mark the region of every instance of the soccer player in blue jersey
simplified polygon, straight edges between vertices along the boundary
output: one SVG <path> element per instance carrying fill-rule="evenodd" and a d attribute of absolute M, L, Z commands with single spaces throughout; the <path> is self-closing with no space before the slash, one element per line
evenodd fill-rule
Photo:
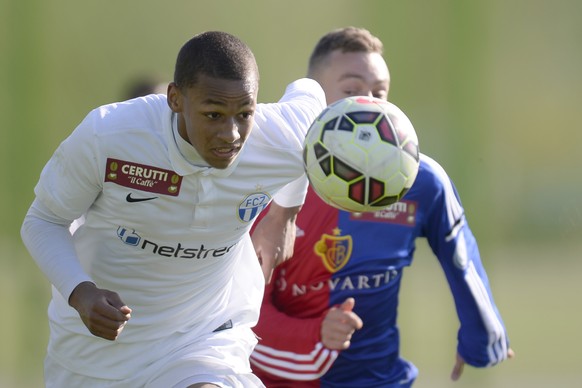
<path fill-rule="evenodd" d="M 268 387 L 410 387 L 417 376 L 417 369 L 412 363 L 400 357 L 397 321 L 398 295 L 404 268 L 412 264 L 416 238 L 426 238 L 443 269 L 454 299 L 460 323 L 456 360 L 451 377 L 454 381 L 460 377 L 465 364 L 480 367 L 492 366 L 513 355 L 502 318 L 494 302 L 475 238 L 470 229 L 456 188 L 442 167 L 430 157 L 422 154 L 419 173 L 414 184 L 403 200 L 391 206 L 388 210 L 371 213 L 349 213 L 328 206 L 310 189 L 298 218 L 293 257 L 275 268 L 271 282 L 267 285 L 259 323 L 254 329 L 261 340 L 250 357 L 253 370 Z M 366 95 L 388 99 L 390 76 L 383 54 L 382 42 L 365 29 L 350 27 L 332 31 L 321 38 L 310 57 L 308 76 L 319 82 L 325 91 L 328 104 L 350 95 Z M 256 247 L 268 246 L 264 229 L 259 223 L 253 237 Z M 276 204 L 272 204 L 268 213 L 281 211 Z"/>

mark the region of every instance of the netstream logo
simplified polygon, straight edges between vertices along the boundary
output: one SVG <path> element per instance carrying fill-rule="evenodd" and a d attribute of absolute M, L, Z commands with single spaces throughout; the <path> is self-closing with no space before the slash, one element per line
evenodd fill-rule
<path fill-rule="evenodd" d="M 236 243 L 229 246 L 217 248 L 206 248 L 202 243 L 198 248 L 186 247 L 179 243 L 174 246 L 159 244 L 142 238 L 135 230 L 120 226 L 117 230 L 117 235 L 123 243 L 152 253 L 153 254 L 170 258 L 193 259 L 203 259 L 220 257 L 230 252 Z"/>

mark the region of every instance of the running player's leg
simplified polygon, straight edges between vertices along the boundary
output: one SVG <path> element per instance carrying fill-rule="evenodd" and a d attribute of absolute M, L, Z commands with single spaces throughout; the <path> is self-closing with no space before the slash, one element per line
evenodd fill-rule
<path fill-rule="evenodd" d="M 257 340 L 251 328 L 233 325 L 226 329 L 209 333 L 204 336 L 197 336 L 189 342 L 183 342 L 183 335 L 178 338 L 178 343 L 172 346 L 177 350 L 160 359 L 147 367 L 152 373 L 148 373 L 148 379 L 147 384 L 141 385 L 147 388 L 243 388 L 255 388 L 264 387 L 263 383 L 252 373 L 248 359 Z"/>

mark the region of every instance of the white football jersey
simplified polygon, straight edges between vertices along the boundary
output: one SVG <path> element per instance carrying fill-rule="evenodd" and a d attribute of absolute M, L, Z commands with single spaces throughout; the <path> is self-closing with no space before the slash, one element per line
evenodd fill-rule
<path fill-rule="evenodd" d="M 126 378 L 139 363 L 131 361 L 155 356 L 132 344 L 156 340 L 177 332 L 187 332 L 190 338 L 212 331 L 231 319 L 234 325 L 254 326 L 257 320 L 264 286 L 263 276 L 248 233 L 254 219 L 282 187 L 304 175 L 302 156 L 303 140 L 310 124 L 325 106 L 325 95 L 315 80 L 301 79 L 289 85 L 284 96 L 277 104 L 257 104 L 254 127 L 242 151 L 232 166 L 224 170 L 197 166 L 183 156 L 172 124 L 173 116 L 163 95 L 151 95 L 125 102 L 106 105 L 92 111 L 59 147 L 43 171 L 35 192 L 39 201 L 57 215 L 70 221 L 84 215 L 85 221 L 73 234 L 75 249 L 83 268 L 98 287 L 115 291 L 132 310 L 132 317 L 117 340 L 112 342 L 92 336 L 62 293 L 55 289 L 49 309 L 51 332 L 49 351 L 54 358 L 73 370 L 115 378 Z"/>

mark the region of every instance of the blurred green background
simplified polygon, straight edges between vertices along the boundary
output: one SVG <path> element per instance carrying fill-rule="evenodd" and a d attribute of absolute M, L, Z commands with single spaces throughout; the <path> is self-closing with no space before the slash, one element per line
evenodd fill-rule
<path fill-rule="evenodd" d="M 418 133 L 422 151 L 439 160 L 456 183 L 473 230 L 478 239 L 497 303 L 503 315 L 517 358 L 492 369 L 466 369 L 461 381 L 453 384 L 448 377 L 453 365 L 457 319 L 443 274 L 423 241 L 413 266 L 406 272 L 400 311 L 403 355 L 417 364 L 421 372 L 416 387 L 582 387 L 581 287 L 578 280 L 582 271 L 582 180 L 579 172 L 582 162 L 580 123 L 576 124 L 582 95 L 580 70 L 582 66 L 582 2 L 575 0 L 432 0 L 308 0 L 178 0 L 174 1 L 132 0 L 91 2 L 67 0 L 0 0 L 0 248 L 0 387 L 42 387 L 42 363 L 48 335 L 46 313 L 50 287 L 22 246 L 18 229 L 31 201 L 38 174 L 56 147 L 94 106 L 122 99 L 130 81 L 149 74 L 170 80 L 177 51 L 192 35 L 205 30 L 224 30 L 242 37 L 255 51 L 261 73 L 260 101 L 277 100 L 287 83 L 305 74 L 307 58 L 318 37 L 333 28 L 351 25 L 366 27 L 383 40 L 392 78 L 390 99 L 409 115 Z"/>

